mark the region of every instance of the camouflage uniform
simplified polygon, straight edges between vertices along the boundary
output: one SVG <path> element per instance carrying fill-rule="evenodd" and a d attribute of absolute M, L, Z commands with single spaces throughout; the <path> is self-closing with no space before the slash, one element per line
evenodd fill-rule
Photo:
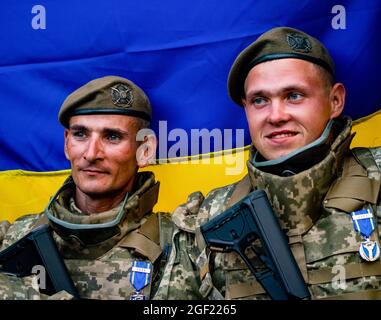
<path fill-rule="evenodd" d="M 151 262 L 155 268 L 151 276 L 152 281 L 143 290 L 144 295 L 152 298 L 159 284 L 162 273 L 163 262 L 165 261 L 162 247 L 170 243 L 172 228 L 170 221 L 164 214 L 152 214 L 152 208 L 157 199 L 159 183 L 155 181 L 153 173 L 149 172 L 142 172 L 137 175 L 134 191 L 129 197 L 125 205 L 125 218 L 118 224 L 118 233 L 95 245 L 84 246 L 74 238 L 64 238 L 56 231 L 52 234 L 81 298 L 98 299 L 130 299 L 131 294 L 135 291 L 130 281 L 132 262 L 137 260 Z M 74 183 L 73 187 L 61 192 L 60 196 L 51 208 L 51 214 L 65 221 L 81 224 L 103 223 L 114 219 L 121 208 L 121 204 L 112 210 L 94 215 L 83 215 L 75 205 L 73 199 Z M 0 273 L 0 299 L 45 299 L 49 297 L 39 293 L 38 287 L 35 276 L 20 278 L 5 275 Z M 0 239 L 1 249 L 6 248 L 32 230 L 44 214 L 22 216 L 11 225 L 6 222 L 0 223 Z M 71 297 L 66 292 L 61 292 L 54 295 L 53 299 L 65 299 Z"/>
<path fill-rule="evenodd" d="M 288 177 L 278 176 L 258 170 L 249 159 L 247 164 L 251 190 L 261 189 L 265 190 L 283 229 L 288 236 L 290 247 L 302 272 L 313 299 L 328 298 L 346 299 L 380 298 L 381 268 L 380 258 L 374 262 L 364 262 L 360 257 L 358 251 L 361 238 L 355 232 L 349 212 L 371 207 L 376 218 L 380 219 L 381 211 L 379 195 L 381 175 L 381 148 L 369 149 L 373 156 L 365 150 L 355 153 L 362 165 L 357 162 L 349 150 L 351 139 L 351 122 L 348 118 L 347 124 L 331 145 L 329 153 L 323 160 L 309 169 Z M 188 197 L 188 202 L 178 207 L 173 214 L 173 221 L 184 234 L 179 236 L 177 253 L 188 253 L 190 267 L 177 283 L 188 293 L 188 297 L 194 299 L 202 297 L 213 299 L 258 299 L 269 298 L 240 257 L 235 253 L 216 253 L 204 248 L 197 232 L 199 226 L 226 210 L 230 199 L 238 184 L 236 183 L 212 191 L 204 198 L 200 192 L 195 192 Z M 175 262 L 177 257 L 169 257 L 172 264 L 168 264 L 163 281 L 163 285 L 177 281 L 175 275 L 180 267 Z M 342 282 L 334 281 L 339 271 L 344 277 Z M 378 232 L 373 232 L 371 239 L 379 242 Z M 193 283 L 197 283 L 201 286 L 196 291 Z M 196 265 L 199 269 L 199 273 L 194 269 Z"/>

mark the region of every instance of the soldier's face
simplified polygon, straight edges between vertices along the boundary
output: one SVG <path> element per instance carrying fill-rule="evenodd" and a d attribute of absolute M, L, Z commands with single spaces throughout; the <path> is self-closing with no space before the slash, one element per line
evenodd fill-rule
<path fill-rule="evenodd" d="M 332 88 L 324 77 L 324 73 L 315 64 L 299 59 L 280 59 L 262 63 L 254 67 L 249 73 L 245 82 L 245 98 L 243 102 L 251 136 L 252 142 L 256 148 L 265 159 L 270 160 L 276 159 L 312 142 L 321 135 L 329 119 L 339 116 L 343 109 L 345 97 L 345 89 L 343 85 L 337 82 Z"/>
<path fill-rule="evenodd" d="M 100 197 L 124 194 L 131 189 L 138 166 L 136 158 L 136 153 L 138 146 L 136 139 L 137 126 L 135 118 L 123 115 L 81 115 L 70 118 L 69 129 L 65 131 L 65 152 L 66 156 L 71 163 L 72 175 L 77 188 L 77 192 L 90 196 L 96 196 Z"/>

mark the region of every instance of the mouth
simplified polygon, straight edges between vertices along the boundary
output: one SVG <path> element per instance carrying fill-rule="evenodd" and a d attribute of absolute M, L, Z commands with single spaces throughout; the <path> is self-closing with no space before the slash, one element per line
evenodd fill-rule
<path fill-rule="evenodd" d="M 104 170 L 93 168 L 84 168 L 79 170 L 85 173 L 90 175 L 107 174 L 108 172 Z"/>
<path fill-rule="evenodd" d="M 298 133 L 298 132 L 286 130 L 282 130 L 280 131 L 276 131 L 272 132 L 268 135 L 265 136 L 265 137 L 274 141 L 281 140 L 293 137 L 297 135 Z"/>

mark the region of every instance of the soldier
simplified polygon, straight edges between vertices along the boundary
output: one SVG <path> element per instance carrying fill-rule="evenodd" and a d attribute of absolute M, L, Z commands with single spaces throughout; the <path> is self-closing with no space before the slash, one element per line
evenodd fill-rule
<path fill-rule="evenodd" d="M 170 221 L 164 214 L 153 214 L 152 210 L 158 198 L 159 186 L 152 172 L 138 172 L 138 168 L 148 165 L 156 151 L 156 138 L 152 135 L 145 135 L 141 141 L 137 141 L 138 130 L 149 127 L 152 113 L 149 100 L 143 91 L 129 79 L 113 76 L 108 76 L 91 81 L 70 94 L 64 102 L 59 112 L 59 121 L 65 128 L 64 134 L 65 142 L 64 146 L 65 154 L 71 165 L 71 175 L 51 199 L 44 213 L 27 215 L 20 218 L 11 225 L 6 222 L 0 223 L 0 248 L 5 249 L 40 224 L 48 223 L 53 230 L 53 237 L 63 258 L 80 297 L 94 299 L 130 299 L 135 300 L 152 298 L 159 284 L 162 269 L 170 243 L 172 228 Z M 21 278 L 10 277 L 0 273 L 0 299 L 43 299 L 49 298 L 40 292 L 32 276 Z M 60 292 L 52 298 L 70 298 L 70 295 Z"/>
<path fill-rule="evenodd" d="M 169 283 L 176 280 L 185 291 L 188 283 L 198 283 L 197 291 L 188 290 L 189 298 L 230 299 L 259 299 L 268 298 L 264 290 L 251 273 L 246 265 L 236 253 L 218 253 L 205 248 L 198 227 L 221 213 L 253 190 L 264 189 L 282 228 L 288 237 L 290 246 L 313 299 L 362 299 L 381 298 L 381 265 L 379 257 L 379 235 L 375 223 L 381 213 L 379 192 L 381 176 L 381 148 L 356 148 L 350 151 L 352 120 L 342 114 L 345 101 L 345 89 L 343 84 L 334 82 L 334 64 L 326 48 L 316 39 L 301 31 L 286 27 L 270 29 L 238 55 L 229 73 L 228 82 L 229 96 L 245 111 L 252 141 L 252 147 L 247 165 L 248 175 L 239 182 L 213 190 L 205 197 L 199 192 L 192 193 L 188 198 L 188 202 L 178 207 L 173 214 L 173 221 L 184 232 L 177 232 L 174 239 L 182 246 L 188 247 L 189 256 L 188 273 L 184 280 L 172 277 L 180 268 L 174 256 L 170 257 L 163 283 Z M 176 290 L 173 285 L 167 291 Z M 176 253 L 183 254 L 179 248 Z"/>

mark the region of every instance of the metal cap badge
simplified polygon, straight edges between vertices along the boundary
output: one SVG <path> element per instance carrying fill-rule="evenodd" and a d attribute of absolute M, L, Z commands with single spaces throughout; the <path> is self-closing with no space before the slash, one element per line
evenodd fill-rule
<path fill-rule="evenodd" d="M 120 84 L 117 85 L 111 88 L 111 92 L 112 102 L 116 105 L 121 106 L 130 107 L 133 101 L 133 97 L 132 90 L 126 85 L 120 83 Z"/>

